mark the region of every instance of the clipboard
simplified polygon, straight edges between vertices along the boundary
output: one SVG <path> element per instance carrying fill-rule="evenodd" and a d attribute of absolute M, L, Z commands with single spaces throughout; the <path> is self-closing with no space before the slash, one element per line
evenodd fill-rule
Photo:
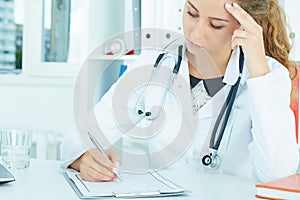
<path fill-rule="evenodd" d="M 120 180 L 116 180 L 113 182 L 89 182 L 83 181 L 80 177 L 79 172 L 73 170 L 71 171 L 64 171 L 63 175 L 69 184 L 75 192 L 80 199 L 93 199 L 106 197 L 123 198 L 137 198 L 158 197 L 173 196 L 182 195 L 186 195 L 189 191 L 177 185 L 161 175 L 157 172 L 149 172 L 143 175 L 139 174 L 126 173 L 122 173 L 122 177 L 124 177 L 124 182 L 117 182 Z M 134 188 L 134 183 L 138 183 L 141 188 L 137 189 Z M 98 192 L 93 191 L 93 187 L 97 188 Z M 101 191 L 101 188 L 110 188 L 103 191 Z M 151 181 L 152 186 L 148 185 Z M 127 188 L 130 186 L 131 188 Z"/>

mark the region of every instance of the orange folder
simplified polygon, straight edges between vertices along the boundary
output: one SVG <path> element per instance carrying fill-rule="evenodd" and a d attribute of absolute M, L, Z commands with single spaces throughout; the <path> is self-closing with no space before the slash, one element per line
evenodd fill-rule
<path fill-rule="evenodd" d="M 279 199 L 300 200 L 300 174 L 295 174 L 297 175 L 292 175 L 284 178 L 278 179 L 273 181 L 260 184 L 256 184 L 256 188 L 257 190 L 256 196 L 257 198 L 270 199 Z"/>

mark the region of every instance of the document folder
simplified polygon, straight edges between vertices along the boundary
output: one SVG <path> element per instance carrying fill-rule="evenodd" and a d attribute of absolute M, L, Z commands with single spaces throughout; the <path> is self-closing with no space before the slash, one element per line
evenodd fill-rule
<path fill-rule="evenodd" d="M 188 191 L 183 188 L 172 182 L 156 172 L 149 172 L 144 174 L 122 173 L 123 181 L 117 180 L 110 182 L 93 182 L 83 181 L 80 177 L 79 173 L 73 170 L 71 171 L 63 172 L 63 174 L 66 179 L 76 193 L 79 198 L 84 199 L 90 199 L 102 197 L 128 198 L 156 197 L 168 196 L 183 195 Z"/>

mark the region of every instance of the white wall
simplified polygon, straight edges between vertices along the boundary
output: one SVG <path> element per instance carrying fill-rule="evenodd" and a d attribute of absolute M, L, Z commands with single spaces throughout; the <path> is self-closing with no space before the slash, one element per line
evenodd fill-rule
<path fill-rule="evenodd" d="M 55 84 L 52 82 L 46 82 L 38 84 L 33 82 L 37 80 L 22 79 L 20 75 L 13 78 L 14 74 L 10 77 L 0 77 L 0 128 L 18 128 L 27 129 L 50 130 L 55 130 L 65 132 L 73 129 L 73 111 L 72 109 L 73 87 L 71 83 L 65 84 Z"/>
<path fill-rule="evenodd" d="M 29 129 L 52 130 L 60 130 L 65 132 L 73 129 L 74 125 L 73 120 L 73 87 L 72 80 L 64 82 L 64 80 L 39 78 L 26 77 L 25 75 L 0 75 L 0 128 L 20 128 Z M 104 6 L 97 0 L 93 0 L 93 8 L 90 13 L 90 19 L 95 21 L 90 21 L 90 25 L 92 29 L 89 33 L 88 46 L 89 50 L 94 49 L 96 44 L 98 44 L 107 37 L 112 36 L 111 32 L 119 32 L 125 27 L 123 26 L 114 24 L 116 28 L 110 27 L 110 29 L 103 33 L 103 26 L 92 26 L 92 24 L 97 24 L 101 18 L 94 15 L 99 15 L 104 16 L 103 12 L 99 12 L 96 8 L 97 6 L 102 8 L 108 6 L 108 4 Z M 165 22 L 160 21 L 153 25 L 160 27 L 169 24 L 166 28 L 175 29 L 179 26 L 177 23 L 170 24 Z M 168 5 L 173 5 L 171 10 L 170 10 L 170 6 L 167 10 L 171 11 L 178 10 L 177 6 L 179 5 L 170 3 L 173 0 L 168 0 Z M 150 22 L 155 21 L 155 17 L 153 16 L 149 18 Z M 155 2 L 162 3 L 156 0 L 151 7 L 155 8 Z M 144 5 L 144 9 L 147 3 L 151 3 L 145 0 Z M 109 22 L 105 22 L 104 25 L 108 26 Z M 183 0 L 180 1 L 176 3 L 181 4 Z M 170 20 L 168 17 L 168 22 L 177 20 Z M 147 27 L 152 25 L 145 23 Z M 114 14 L 114 20 L 116 19 L 116 15 Z M 108 16 L 108 11 L 105 12 Z M 180 22 L 180 16 L 178 20 Z"/>
<path fill-rule="evenodd" d="M 284 3 L 284 8 L 287 14 L 289 23 L 292 29 L 292 30 L 295 34 L 294 45 L 291 54 L 291 56 L 294 60 L 299 61 L 300 61 L 300 24 L 298 18 L 299 20 L 300 2 L 300 1 L 292 0 L 285 0 Z"/>
<path fill-rule="evenodd" d="M 20 75 L 0 75 L 0 128 L 20 128 L 27 129 L 50 130 L 56 130 L 64 132 L 69 131 L 74 129 L 75 125 L 73 121 L 73 90 L 75 78 L 44 77 L 30 77 L 27 73 Z M 83 33 L 84 55 L 92 50 L 108 38 L 119 32 L 123 32 L 124 28 L 123 18 L 124 12 L 123 8 L 125 3 L 118 0 L 102 1 L 94 0 L 84 1 L 83 8 L 84 13 L 83 16 L 85 22 L 82 28 Z M 112 24 L 108 19 L 114 20 Z M 28 49 L 32 51 L 32 45 Z M 114 6 L 118 3 L 118 8 Z M 29 63 L 27 67 L 33 64 Z M 115 22 L 119 19 L 119 23 Z M 44 66 L 37 66 L 42 68 Z"/>
<path fill-rule="evenodd" d="M 186 0 L 154 0 L 148 1 L 150 0 L 146 0 L 142 1 L 142 28 L 157 28 L 168 29 L 174 31 L 182 32 L 182 11 Z"/>

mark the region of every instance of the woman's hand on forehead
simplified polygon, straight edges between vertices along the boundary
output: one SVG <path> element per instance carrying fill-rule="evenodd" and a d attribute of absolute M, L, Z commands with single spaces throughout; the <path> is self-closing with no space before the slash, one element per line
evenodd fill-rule
<path fill-rule="evenodd" d="M 225 9 L 240 23 L 240 27 L 236 29 L 233 33 L 232 38 L 232 49 L 236 48 L 237 46 L 241 46 L 245 55 L 245 61 L 251 77 L 262 76 L 269 72 L 269 68 L 266 61 L 264 44 L 263 39 L 263 32 L 262 27 L 258 24 L 256 22 L 251 15 L 250 15 L 242 8 L 236 3 L 231 4 L 227 3 L 225 5 Z"/>

